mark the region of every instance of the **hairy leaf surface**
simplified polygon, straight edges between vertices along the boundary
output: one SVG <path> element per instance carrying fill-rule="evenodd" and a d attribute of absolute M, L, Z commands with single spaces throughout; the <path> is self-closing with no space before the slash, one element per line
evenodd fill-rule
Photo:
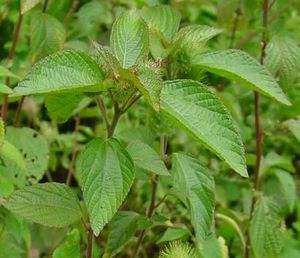
<path fill-rule="evenodd" d="M 186 199 L 190 209 L 191 217 L 191 222 L 195 231 L 198 243 L 203 241 L 211 231 L 212 224 L 213 220 L 215 201 L 214 188 L 215 190 L 214 180 L 202 163 L 194 158 L 182 153 L 177 153 L 173 155 L 172 165 L 173 177 L 173 187 Z"/>
<path fill-rule="evenodd" d="M 12 96 L 16 96 L 36 94 L 70 91 L 74 92 L 81 91 L 85 92 L 96 91 L 100 91 L 105 89 L 105 85 L 101 83 L 104 78 L 102 71 L 94 60 L 85 54 L 77 51 L 72 51 L 70 50 L 57 53 L 49 56 L 38 62 L 18 85 L 14 90 Z"/>
<path fill-rule="evenodd" d="M 148 29 L 146 24 L 138 15 L 136 11 L 128 11 L 121 14 L 116 21 L 113 26 L 110 39 L 111 47 L 116 57 L 117 57 L 123 68 L 128 68 L 132 66 L 145 57 L 146 57 L 149 51 L 149 42 Z"/>
<path fill-rule="evenodd" d="M 191 134 L 208 148 L 218 155 L 222 159 L 226 161 L 236 172 L 243 176 L 247 176 L 247 172 L 245 162 L 245 158 L 243 146 L 240 135 L 234 125 L 231 117 L 219 99 L 204 85 L 198 82 L 190 80 L 177 80 L 166 82 L 163 88 L 161 99 L 161 109 L 168 117 Z"/>
<path fill-rule="evenodd" d="M 196 55 L 193 57 L 191 62 L 192 64 L 210 72 L 223 76 L 229 79 L 232 79 L 244 84 L 249 87 L 286 105 L 291 105 L 288 99 L 270 72 L 255 59 L 245 52 L 238 50 L 218 50 L 220 51 L 209 52 L 204 54 Z"/>
<path fill-rule="evenodd" d="M 30 221 L 48 226 L 59 227 L 65 227 L 79 220 L 81 215 L 79 201 L 77 197 L 67 185 L 58 183 L 45 183 L 43 184 L 37 184 L 23 188 L 14 192 L 4 204 L 4 206 L 12 212 Z"/>
<path fill-rule="evenodd" d="M 83 189 L 83 194 L 90 218 L 90 223 L 95 235 L 98 236 L 100 232 L 109 220 L 110 221 L 124 200 L 129 191 L 134 179 L 135 171 L 134 165 L 132 160 L 128 153 L 116 139 L 108 139 L 106 142 L 99 138 L 96 138 L 89 143 L 80 155 L 79 160 L 79 169 L 81 176 Z"/>

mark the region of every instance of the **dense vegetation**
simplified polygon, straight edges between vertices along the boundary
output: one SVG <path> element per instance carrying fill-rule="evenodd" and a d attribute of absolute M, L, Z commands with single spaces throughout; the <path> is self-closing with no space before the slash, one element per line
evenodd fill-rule
<path fill-rule="evenodd" d="M 192 0 L 186 1 L 148 0 L 0 0 L 0 83 L 1 105 L 0 134 L 0 258 L 50 257 L 59 258 L 101 257 L 220 258 L 300 258 L 300 202 L 297 197 L 300 163 L 300 51 L 299 46 L 300 2 L 296 0 Z"/>

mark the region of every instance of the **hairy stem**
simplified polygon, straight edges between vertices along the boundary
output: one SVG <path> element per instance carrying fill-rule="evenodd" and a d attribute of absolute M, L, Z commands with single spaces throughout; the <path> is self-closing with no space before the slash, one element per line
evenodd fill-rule
<path fill-rule="evenodd" d="M 256 194 L 259 189 L 259 176 L 261 160 L 263 143 L 262 138 L 262 131 L 260 121 L 260 96 L 258 92 L 254 92 L 255 103 L 255 119 L 256 141 L 256 160 L 254 177 L 253 190 L 253 195 L 251 203 L 249 222 L 249 224 L 253 216 L 254 209 L 256 201 Z M 260 59 L 260 63 L 263 64 L 265 59 L 266 54 L 267 38 L 266 31 L 268 24 L 268 19 L 270 8 L 269 4 L 269 0 L 264 0 L 263 9 L 263 22 L 262 24 L 265 29 L 262 35 L 261 54 Z M 250 226 L 248 226 L 247 233 L 246 246 L 244 258 L 250 258 L 251 247 Z"/>
<path fill-rule="evenodd" d="M 159 175 L 155 175 L 154 180 L 152 180 L 152 184 L 151 199 L 149 208 L 146 215 L 147 215 L 147 218 L 151 218 L 155 210 L 159 205 L 156 205 L 156 201 L 157 189 L 159 181 Z M 140 247 L 145 236 L 147 231 L 146 229 L 145 229 L 141 231 L 138 237 L 137 243 L 133 253 L 132 258 L 136 258 L 138 255 Z M 160 141 L 160 154 L 162 159 L 165 160 L 165 156 L 167 147 L 167 140 L 166 136 L 162 135 L 161 134 Z"/>
<path fill-rule="evenodd" d="M 12 42 L 12 45 L 8 54 L 7 58 L 7 62 L 9 63 L 13 60 L 15 53 L 16 48 L 19 37 L 21 25 L 22 25 L 23 17 L 22 13 L 21 12 L 21 7 L 19 10 L 19 14 L 17 22 L 14 30 Z M 5 121 L 7 120 L 8 106 L 8 95 L 6 94 L 4 94 L 3 98 L 3 102 L 1 112 L 2 119 Z M 10 83 L 10 79 L 8 76 L 5 81 L 5 83 L 8 87 Z"/>
<path fill-rule="evenodd" d="M 102 96 L 98 95 L 100 96 L 97 96 L 96 101 L 97 99 L 97 103 L 101 113 L 102 113 L 103 119 L 104 120 L 107 131 L 108 133 L 110 126 L 110 124 L 108 119 L 107 112 Z"/>

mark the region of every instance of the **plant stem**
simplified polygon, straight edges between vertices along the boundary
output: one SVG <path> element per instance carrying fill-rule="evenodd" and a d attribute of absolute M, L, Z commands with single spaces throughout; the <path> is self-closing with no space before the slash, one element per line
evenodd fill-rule
<path fill-rule="evenodd" d="M 20 6 L 18 19 L 15 27 L 12 41 L 12 45 L 7 57 L 8 64 L 9 62 L 13 60 L 15 53 L 16 48 L 19 37 L 21 25 L 22 25 L 23 17 L 22 13 L 21 12 L 21 8 Z M 5 121 L 7 120 L 8 106 L 8 95 L 6 94 L 4 94 L 3 98 L 3 102 L 1 111 L 1 115 L 4 122 Z M 8 87 L 10 83 L 10 79 L 8 76 L 5 81 L 5 83 Z"/>
<path fill-rule="evenodd" d="M 229 48 L 232 48 L 233 47 L 236 36 L 236 34 L 238 26 L 239 20 L 241 15 L 240 0 L 238 3 L 238 7 L 236 8 L 235 15 L 236 13 L 235 18 L 233 23 L 233 27 L 232 29 L 230 41 Z"/>
<path fill-rule="evenodd" d="M 108 129 L 107 133 L 107 137 L 110 138 L 113 136 L 116 126 L 122 114 L 122 113 L 119 107 L 118 103 L 115 102 L 114 105 L 114 116 L 111 124 L 109 128 Z"/>
<path fill-rule="evenodd" d="M 22 96 L 18 104 L 18 106 L 15 114 L 14 123 L 14 127 L 18 127 L 19 123 L 20 116 L 22 108 L 25 98 L 25 96 Z"/>
<path fill-rule="evenodd" d="M 99 108 L 102 114 L 105 124 L 107 131 L 108 133 L 110 126 L 110 124 L 108 119 L 107 112 L 102 96 L 98 95 L 100 96 L 97 96 L 96 100 Z"/>
<path fill-rule="evenodd" d="M 74 118 L 75 122 L 74 132 L 73 145 L 71 160 L 69 167 L 68 173 L 66 181 L 66 184 L 69 186 L 71 183 L 72 178 L 74 171 L 74 166 L 77 154 L 78 149 L 77 148 L 76 139 L 78 134 L 80 123 L 80 118 L 77 114 Z"/>
<path fill-rule="evenodd" d="M 152 180 L 152 186 L 151 199 L 149 208 L 147 212 L 147 217 L 149 220 L 152 216 L 155 210 L 158 206 L 156 203 L 157 189 L 159 181 L 159 175 L 155 175 L 154 180 Z M 137 243 L 133 253 L 132 258 L 133 258 L 137 257 L 141 245 L 145 235 L 146 235 L 147 230 L 145 229 L 141 231 L 138 237 Z M 160 151 L 161 157 L 164 161 L 165 159 L 165 155 L 167 147 L 167 140 L 166 136 L 162 135 L 161 134 L 160 141 Z"/>
<path fill-rule="evenodd" d="M 259 189 L 259 176 L 261 160 L 263 140 L 262 139 L 262 133 L 260 121 L 260 96 L 258 92 L 254 92 L 255 102 L 255 118 L 256 140 L 256 160 L 254 177 L 253 192 L 250 211 L 249 221 L 249 225 L 252 219 L 255 205 L 256 201 L 256 194 Z M 263 32 L 262 37 L 261 54 L 260 59 L 260 63 L 263 64 L 265 59 L 266 54 L 267 38 L 266 31 L 268 24 L 268 20 L 270 8 L 269 5 L 269 0 L 264 0 L 263 9 L 263 22 L 262 24 L 265 29 Z M 247 233 L 246 245 L 245 254 L 244 258 L 250 258 L 251 247 L 250 226 L 248 226 Z"/>
<path fill-rule="evenodd" d="M 47 9 L 49 2 L 49 0 L 45 0 L 44 2 L 43 9 L 43 13 L 45 13 Z"/>
<path fill-rule="evenodd" d="M 88 232 L 88 236 L 87 251 L 87 258 L 92 258 L 93 241 L 93 232 L 91 228 L 89 228 Z"/>

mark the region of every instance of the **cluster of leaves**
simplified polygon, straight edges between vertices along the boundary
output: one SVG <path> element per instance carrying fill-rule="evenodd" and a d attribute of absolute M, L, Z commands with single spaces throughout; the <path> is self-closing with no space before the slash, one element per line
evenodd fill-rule
<path fill-rule="evenodd" d="M 296 193 L 300 133 L 299 66 L 300 49 L 293 37 L 298 35 L 295 24 L 299 7 L 278 0 L 269 6 L 276 18 L 271 17 L 267 46 L 263 53 L 264 65 L 257 61 L 261 31 L 262 1 L 215 1 L 199 4 L 187 1 L 164 5 L 158 1 L 74 1 L 36 0 L 0 1 L 0 28 L 8 26 L 1 34 L 6 40 L 0 46 L 4 54 L 0 69 L 0 93 L 3 97 L 0 125 L 0 257 L 107 257 L 193 257 L 210 258 L 243 257 L 250 250 L 252 256 L 257 258 L 278 257 L 299 257 L 300 251 L 299 238 L 300 208 Z M 258 177 L 259 187 L 252 192 L 252 180 L 255 163 L 255 133 L 252 90 L 264 96 L 261 105 L 265 147 Z M 285 18 L 281 21 L 282 9 L 286 10 Z M 281 30 L 276 31 L 279 21 Z"/>

